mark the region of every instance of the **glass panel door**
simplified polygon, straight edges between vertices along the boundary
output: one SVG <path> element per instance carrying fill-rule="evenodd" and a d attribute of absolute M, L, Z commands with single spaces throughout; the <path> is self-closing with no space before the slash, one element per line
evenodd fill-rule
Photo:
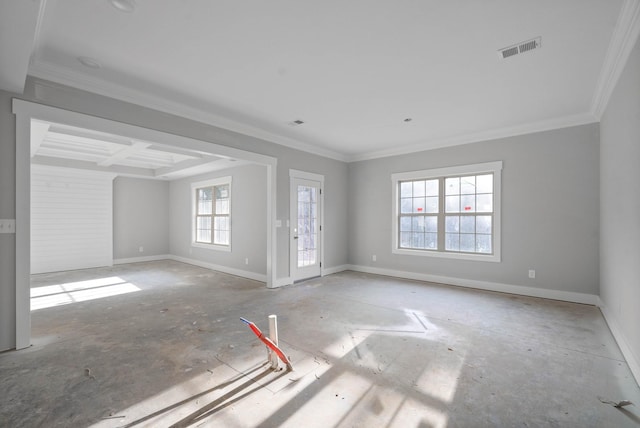
<path fill-rule="evenodd" d="M 320 207 L 321 199 L 320 182 L 299 178 L 292 178 L 292 207 L 296 207 L 292 223 L 292 238 L 291 251 L 296 253 L 292 255 L 292 275 L 294 281 L 320 276 L 320 249 L 321 211 Z"/>
<path fill-rule="evenodd" d="M 317 212 L 318 189 L 316 187 L 304 185 L 297 185 L 298 201 L 298 209 L 297 226 L 298 224 L 297 264 L 298 268 L 309 266 L 313 265 L 317 263 L 317 242 L 319 231 L 317 227 L 318 223 Z"/>

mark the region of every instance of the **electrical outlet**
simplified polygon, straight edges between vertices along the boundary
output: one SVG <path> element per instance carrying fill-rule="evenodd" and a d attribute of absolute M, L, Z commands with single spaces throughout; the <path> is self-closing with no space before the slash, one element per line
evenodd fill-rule
<path fill-rule="evenodd" d="M 245 258 L 245 265 L 248 265 L 249 263 L 249 259 L 247 258 Z"/>
<path fill-rule="evenodd" d="M 528 277 L 531 279 L 535 279 L 536 275 L 536 274 L 535 270 L 531 269 L 528 272 Z"/>
<path fill-rule="evenodd" d="M 374 253 L 374 255 L 372 255 L 372 261 L 375 262 L 377 261 L 377 257 Z"/>
<path fill-rule="evenodd" d="M 142 246 L 139 247 L 139 251 L 140 253 L 144 252 L 144 247 Z"/>

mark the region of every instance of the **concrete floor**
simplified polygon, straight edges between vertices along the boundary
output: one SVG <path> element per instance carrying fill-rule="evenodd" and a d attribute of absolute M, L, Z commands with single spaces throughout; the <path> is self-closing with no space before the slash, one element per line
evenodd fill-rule
<path fill-rule="evenodd" d="M 66 299 L 77 302 L 33 311 L 33 347 L 0 354 L 0 427 L 161 427 L 172 426 L 255 427 L 637 427 L 640 423 L 640 391 L 599 311 L 596 307 L 347 272 L 333 275 L 277 290 L 268 290 L 260 283 L 172 261 L 163 261 L 33 276 L 33 288 L 43 296 L 33 299 L 34 308 Z M 281 348 L 291 357 L 295 371 L 271 371 L 266 364 L 266 349 L 238 317 L 249 318 L 266 332 L 268 314 L 277 314 Z M 620 409 L 601 402 L 624 399 L 637 404 Z M 134 290 L 140 290 L 108 297 L 95 297 Z M 64 290 L 51 285 L 67 284 Z"/>

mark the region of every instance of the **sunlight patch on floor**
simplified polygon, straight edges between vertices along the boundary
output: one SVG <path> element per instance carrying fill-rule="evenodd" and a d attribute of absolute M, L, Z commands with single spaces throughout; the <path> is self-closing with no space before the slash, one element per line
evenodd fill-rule
<path fill-rule="evenodd" d="M 421 375 L 415 384 L 416 389 L 425 394 L 427 394 L 445 403 L 450 403 L 452 402 L 456 392 L 459 374 L 461 373 L 462 366 L 464 359 L 450 355 L 445 358 L 439 358 L 429 361 L 425 361 L 426 366 Z"/>
<path fill-rule="evenodd" d="M 140 427 L 163 426 L 168 426 L 192 415 L 231 391 L 238 390 L 238 395 L 261 387 L 242 374 L 225 365 L 221 365 L 204 373 L 199 374 L 183 382 L 156 394 L 132 406 L 109 415 L 105 415 L 105 419 L 91 426 L 90 428 L 122 427 L 132 426 Z M 222 400 L 219 404 L 223 405 L 226 400 Z M 229 400 L 235 397 L 229 395 Z M 228 414 L 222 417 L 229 417 Z"/>
<path fill-rule="evenodd" d="M 395 326 L 374 333 L 373 328 L 347 333 L 331 344 L 313 355 L 292 350 L 296 355 L 294 372 L 274 372 L 269 370 L 266 357 L 257 352 L 253 355 L 236 358 L 173 386 L 113 415 L 118 419 L 106 419 L 92 428 L 170 425 L 185 426 L 207 425 L 215 422 L 215 426 L 256 426 L 262 423 L 288 427 L 331 427 L 354 426 L 419 427 L 446 428 L 448 421 L 447 409 L 454 397 L 465 355 L 448 355 L 443 359 L 441 353 L 451 354 L 445 345 L 426 337 L 437 328 L 426 321 L 421 313 L 422 322 L 411 311 L 408 315 L 410 325 Z M 426 334 L 419 336 L 407 328 L 417 329 L 420 323 L 426 326 Z M 420 346 L 418 352 L 406 352 L 416 346 Z"/>
<path fill-rule="evenodd" d="M 108 297 L 140 291 L 140 288 L 119 277 L 107 277 L 90 280 L 38 287 L 31 288 L 31 310 L 33 311 L 52 307 Z"/>

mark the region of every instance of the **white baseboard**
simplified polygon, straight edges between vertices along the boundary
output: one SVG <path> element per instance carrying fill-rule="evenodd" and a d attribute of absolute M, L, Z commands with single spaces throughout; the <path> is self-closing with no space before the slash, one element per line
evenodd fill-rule
<path fill-rule="evenodd" d="M 114 259 L 113 262 L 114 265 L 133 263 L 146 262 L 151 261 L 166 260 L 171 259 L 172 255 L 165 254 L 163 255 L 144 256 L 128 258 Z"/>
<path fill-rule="evenodd" d="M 338 266 L 326 268 L 322 268 L 322 276 L 329 275 L 345 271 L 350 269 L 350 265 L 340 265 Z"/>
<path fill-rule="evenodd" d="M 193 259 L 186 258 L 174 255 L 170 255 L 166 258 L 177 261 L 225 273 L 261 282 L 267 282 L 266 274 L 260 274 L 253 272 L 243 270 L 214 264 Z"/>
<path fill-rule="evenodd" d="M 273 288 L 275 288 L 289 285 L 293 284 L 291 277 L 285 277 L 281 278 L 277 278 L 276 280 Z"/>
<path fill-rule="evenodd" d="M 640 385 L 640 359 L 634 354 L 633 350 L 629 345 L 625 335 L 622 330 L 618 321 L 613 312 L 609 311 L 603 301 L 599 299 L 599 304 L 598 304 L 607 324 L 619 347 L 637 383 Z"/>
<path fill-rule="evenodd" d="M 330 275 L 344 271 L 350 269 L 350 265 L 338 265 L 340 266 L 326 268 L 322 268 L 322 276 Z M 294 284 L 293 278 L 289 277 L 284 277 L 282 278 L 277 278 L 273 287 L 271 288 L 275 288 Z"/>
<path fill-rule="evenodd" d="M 538 288 L 515 285 L 450 277 L 420 273 L 410 272 L 356 265 L 349 265 L 349 270 L 415 280 L 439 283 L 470 288 L 520 295 L 572 302 L 577 303 L 594 305 L 598 305 L 599 301 L 599 296 L 590 294 Z"/>

